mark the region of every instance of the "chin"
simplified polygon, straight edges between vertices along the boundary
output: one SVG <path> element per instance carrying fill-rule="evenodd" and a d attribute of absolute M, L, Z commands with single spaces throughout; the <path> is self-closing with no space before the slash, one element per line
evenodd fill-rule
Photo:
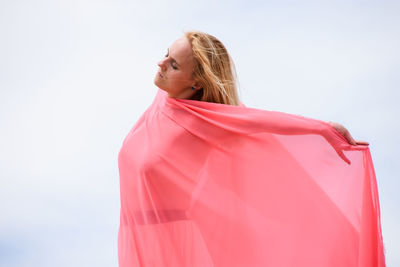
<path fill-rule="evenodd" d="M 156 79 L 155 78 L 154 83 L 159 89 L 166 91 L 163 87 L 159 85 L 159 82 L 158 84 L 156 80 L 158 79 Z"/>
<path fill-rule="evenodd" d="M 157 77 L 155 77 L 153 81 L 156 86 L 160 88 L 161 88 L 161 87 L 158 81 Z"/>

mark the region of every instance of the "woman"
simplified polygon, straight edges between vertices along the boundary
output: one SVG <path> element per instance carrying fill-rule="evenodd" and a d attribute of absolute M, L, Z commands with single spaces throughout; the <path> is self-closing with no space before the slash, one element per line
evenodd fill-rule
<path fill-rule="evenodd" d="M 321 121 L 296 115 L 247 107 L 239 100 L 236 88 L 234 65 L 224 45 L 214 36 L 198 31 L 191 31 L 186 33 L 169 47 L 166 56 L 157 64 L 160 68 L 154 80 L 158 90 L 154 100 L 125 137 L 118 156 L 121 199 L 120 225 L 118 235 L 119 267 L 138 266 L 204 267 L 267 266 L 385 266 L 384 252 L 381 232 L 379 199 L 373 164 L 367 142 L 354 140 L 346 128 L 337 123 Z"/>

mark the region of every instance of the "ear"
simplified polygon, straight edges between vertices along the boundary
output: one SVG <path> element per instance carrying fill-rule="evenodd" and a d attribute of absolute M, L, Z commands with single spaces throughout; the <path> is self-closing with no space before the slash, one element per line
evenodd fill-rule
<path fill-rule="evenodd" d="M 195 87 L 195 90 L 199 90 L 203 88 L 202 87 L 197 80 L 193 86 Z"/>

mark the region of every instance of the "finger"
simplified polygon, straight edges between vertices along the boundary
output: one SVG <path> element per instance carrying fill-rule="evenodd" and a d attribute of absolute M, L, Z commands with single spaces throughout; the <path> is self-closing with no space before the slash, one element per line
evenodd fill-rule
<path fill-rule="evenodd" d="M 369 143 L 365 141 L 362 141 L 358 140 L 356 141 L 357 145 L 369 145 Z"/>
<path fill-rule="evenodd" d="M 341 149 L 339 149 L 335 148 L 336 151 L 339 156 L 349 165 L 351 165 L 351 161 L 347 158 Z"/>
<path fill-rule="evenodd" d="M 349 131 L 346 130 L 345 132 L 345 136 L 349 143 L 353 145 L 356 145 L 356 141 L 354 140 L 349 132 Z"/>

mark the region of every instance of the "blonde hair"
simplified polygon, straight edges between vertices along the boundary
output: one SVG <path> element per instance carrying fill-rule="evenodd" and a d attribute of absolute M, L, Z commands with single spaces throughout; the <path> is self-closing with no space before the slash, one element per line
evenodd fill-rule
<path fill-rule="evenodd" d="M 222 42 L 212 35 L 199 31 L 187 31 L 183 33 L 189 41 L 194 55 L 194 67 L 192 75 L 195 80 L 196 78 L 202 88 L 196 92 L 192 98 L 194 100 L 199 100 L 208 102 L 212 102 L 231 105 L 240 105 L 240 101 L 237 89 L 237 78 L 235 66 L 233 61 Z"/>

